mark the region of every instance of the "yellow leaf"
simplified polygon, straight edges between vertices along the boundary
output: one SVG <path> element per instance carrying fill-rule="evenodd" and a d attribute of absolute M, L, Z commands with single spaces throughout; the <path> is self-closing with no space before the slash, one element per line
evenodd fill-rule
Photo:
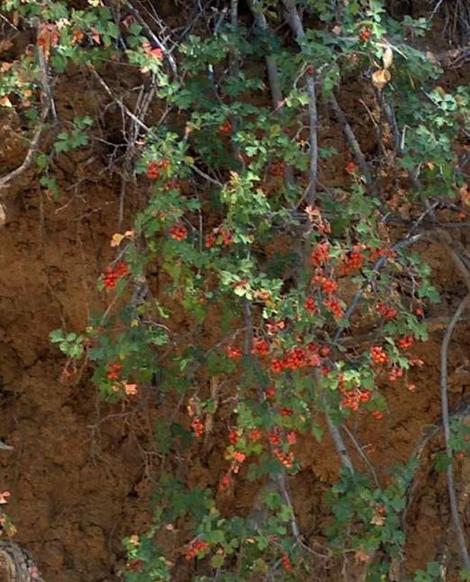
<path fill-rule="evenodd" d="M 5 107 L 12 107 L 12 104 L 8 97 L 9 96 L 5 96 L 1 98 L 0 99 L 0 106 Z"/>
<path fill-rule="evenodd" d="M 383 89 L 391 79 L 391 73 L 386 69 L 385 69 L 375 71 L 372 75 L 372 81 L 373 85 L 379 89 Z"/>
<path fill-rule="evenodd" d="M 119 233 L 114 233 L 111 240 L 111 247 L 116 247 L 120 245 L 122 241 L 125 237 L 126 236 Z"/>
<path fill-rule="evenodd" d="M 391 48 L 387 47 L 384 52 L 383 57 L 382 56 L 383 60 L 384 69 L 389 69 L 393 62 L 393 52 Z"/>

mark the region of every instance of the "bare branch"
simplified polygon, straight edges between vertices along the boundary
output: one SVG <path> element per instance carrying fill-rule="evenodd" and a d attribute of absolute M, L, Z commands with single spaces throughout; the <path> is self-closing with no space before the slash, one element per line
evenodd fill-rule
<path fill-rule="evenodd" d="M 309 116 L 310 149 L 309 174 L 310 182 L 309 180 L 308 193 L 306 199 L 310 206 L 314 201 L 316 194 L 319 155 L 318 148 L 318 118 L 316 88 L 316 82 L 314 74 L 307 72 L 306 77 L 306 85 L 309 102 L 308 108 Z M 305 36 L 304 28 L 294 0 L 283 0 L 290 26 L 294 33 L 298 44 L 301 50 L 303 50 L 303 46 L 302 42 Z"/>
<path fill-rule="evenodd" d="M 38 47 L 38 57 L 40 70 L 41 96 L 42 109 L 39 123 L 34 133 L 27 152 L 23 161 L 20 166 L 0 178 L 0 190 L 4 189 L 9 186 L 10 182 L 27 170 L 31 164 L 38 149 L 41 136 L 47 117 L 51 111 L 55 120 L 57 119 L 54 102 L 48 79 L 47 67 L 42 50 Z"/>
<path fill-rule="evenodd" d="M 457 538 L 462 560 L 465 568 L 470 571 L 470 557 L 466 547 L 465 537 L 465 533 L 460 519 L 455 489 L 452 455 L 452 448 L 449 441 L 451 437 L 448 400 L 448 356 L 449 344 L 455 327 L 463 312 L 470 303 L 470 294 L 469 292 L 461 302 L 454 315 L 446 331 L 441 348 L 440 361 L 441 367 L 440 382 L 441 396 L 442 418 L 448 464 L 446 473 L 451 514 Z"/>
<path fill-rule="evenodd" d="M 339 456 L 342 466 L 353 474 L 354 474 L 354 467 L 351 459 L 348 452 L 342 436 L 339 427 L 333 423 L 330 415 L 327 412 L 325 415 L 329 432 Z"/>
<path fill-rule="evenodd" d="M 366 161 L 357 139 L 349 123 L 334 94 L 332 93 L 330 100 L 330 105 L 340 125 L 351 150 L 358 165 L 369 187 L 372 187 L 373 183 L 371 175 Z"/>
<path fill-rule="evenodd" d="M 141 15 L 140 13 L 133 5 L 129 0 L 126 5 L 134 17 L 145 30 L 155 44 L 164 52 L 165 56 L 168 60 L 170 67 L 175 75 L 177 75 L 178 71 L 175 59 L 174 58 L 171 53 L 165 45 L 153 31 L 146 21 Z"/>

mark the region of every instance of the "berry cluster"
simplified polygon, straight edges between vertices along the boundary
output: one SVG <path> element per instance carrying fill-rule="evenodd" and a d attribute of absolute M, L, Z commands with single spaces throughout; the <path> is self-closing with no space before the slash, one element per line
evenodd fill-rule
<path fill-rule="evenodd" d="M 382 302 L 379 302 L 376 306 L 376 311 L 387 320 L 391 320 L 395 318 L 398 314 L 398 312 L 395 308 L 388 305 Z"/>
<path fill-rule="evenodd" d="M 379 346 L 373 346 L 370 350 L 370 356 L 373 363 L 377 365 L 386 365 L 388 362 L 388 357 L 383 348 Z"/>
<path fill-rule="evenodd" d="M 323 301 L 323 304 L 327 310 L 331 312 L 335 319 L 339 320 L 343 317 L 344 311 L 343 307 L 341 303 L 337 297 L 331 297 Z"/>
<path fill-rule="evenodd" d="M 119 361 L 114 363 L 110 363 L 107 368 L 107 371 L 106 376 L 108 380 L 113 381 L 119 380 L 122 369 L 122 365 Z"/>
<path fill-rule="evenodd" d="M 304 308 L 307 312 L 312 313 L 314 313 L 316 309 L 316 305 L 315 300 L 311 297 L 307 297 L 305 300 L 304 304 Z"/>
<path fill-rule="evenodd" d="M 185 226 L 182 223 L 178 223 L 176 224 L 170 228 L 169 233 L 171 238 L 178 241 L 181 241 L 187 238 L 188 234 L 188 232 Z"/>
<path fill-rule="evenodd" d="M 242 354 L 242 352 L 240 348 L 233 346 L 227 346 L 225 352 L 228 358 L 233 359 L 237 359 L 241 358 Z"/>
<path fill-rule="evenodd" d="M 336 281 L 321 274 L 316 274 L 312 280 L 312 284 L 316 284 L 320 286 L 323 292 L 329 295 L 336 293 L 338 286 Z"/>
<path fill-rule="evenodd" d="M 363 253 L 364 247 L 361 245 L 355 245 L 352 249 L 343 260 L 340 266 L 340 273 L 343 275 L 348 275 L 356 271 L 360 270 L 363 266 L 365 259 Z"/>
<path fill-rule="evenodd" d="M 371 39 L 372 35 L 372 32 L 370 28 L 364 27 L 359 32 L 358 37 L 361 42 L 367 42 Z"/>
<path fill-rule="evenodd" d="M 233 128 L 232 124 L 230 120 L 227 120 L 221 124 L 218 129 L 219 134 L 223 136 L 229 136 L 232 134 Z"/>
<path fill-rule="evenodd" d="M 394 382 L 399 379 L 403 377 L 404 373 L 403 369 L 399 368 L 393 368 L 390 372 L 388 378 L 390 382 Z"/>
<path fill-rule="evenodd" d="M 207 542 L 200 540 L 196 539 L 190 543 L 187 547 L 185 551 L 185 559 L 189 561 L 199 556 L 208 549 L 209 545 Z"/>
<path fill-rule="evenodd" d="M 124 261 L 120 261 L 113 267 L 107 267 L 103 275 L 103 284 L 106 289 L 114 289 L 118 281 L 122 278 L 127 275 L 129 271 L 127 265 Z"/>
<path fill-rule="evenodd" d="M 309 366 L 312 367 L 318 367 L 321 363 L 320 355 L 316 344 L 311 343 L 304 347 L 297 346 L 286 351 L 282 358 L 276 358 L 271 360 L 271 370 L 274 374 L 278 374 L 286 370 L 295 370 Z"/>
<path fill-rule="evenodd" d="M 295 457 L 292 451 L 284 452 L 278 448 L 274 448 L 273 453 L 275 456 L 284 467 L 288 469 L 292 469 L 294 465 Z"/>
<path fill-rule="evenodd" d="M 253 341 L 252 350 L 252 354 L 257 356 L 259 357 L 263 357 L 268 355 L 270 351 L 270 347 L 269 343 L 265 340 L 261 338 L 254 338 Z"/>
<path fill-rule="evenodd" d="M 351 175 L 355 174 L 357 171 L 357 165 L 354 161 L 350 161 L 345 167 L 346 172 Z"/>
<path fill-rule="evenodd" d="M 287 554 L 284 554 L 281 559 L 281 565 L 284 571 L 289 572 L 293 570 L 293 567 L 291 562 Z"/>
<path fill-rule="evenodd" d="M 317 267 L 321 267 L 329 260 L 330 256 L 329 252 L 330 248 L 329 242 L 325 241 L 326 242 L 318 243 L 312 250 L 310 259 L 312 264 Z"/>
<path fill-rule="evenodd" d="M 341 408 L 349 409 L 353 411 L 357 411 L 359 409 L 360 405 L 369 402 L 372 396 L 372 392 L 368 390 L 363 390 L 356 388 L 357 389 L 346 391 L 342 391 L 343 397 L 341 401 Z"/>
<path fill-rule="evenodd" d="M 198 417 L 194 417 L 191 424 L 191 427 L 197 439 L 203 436 L 205 429 L 204 424 L 200 418 Z"/>
<path fill-rule="evenodd" d="M 153 161 L 148 163 L 146 171 L 147 178 L 153 180 L 158 180 L 161 176 L 161 171 L 169 169 L 170 162 L 166 159 L 161 159 L 163 160 Z"/>
<path fill-rule="evenodd" d="M 401 338 L 397 341 L 397 345 L 398 345 L 400 349 L 405 350 L 409 349 L 414 343 L 414 337 L 411 335 L 406 335 Z"/>

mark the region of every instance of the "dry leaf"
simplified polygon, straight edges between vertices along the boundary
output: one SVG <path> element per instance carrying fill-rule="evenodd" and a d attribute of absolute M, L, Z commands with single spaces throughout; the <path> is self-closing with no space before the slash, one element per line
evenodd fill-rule
<path fill-rule="evenodd" d="M 5 96 L 1 98 L 0 99 L 0 106 L 5 107 L 12 107 L 12 104 L 8 97 L 9 96 Z"/>
<path fill-rule="evenodd" d="M 391 73 L 386 69 L 385 69 L 375 71 L 372 75 L 372 82 L 375 87 L 379 89 L 383 89 L 391 79 Z"/>
<path fill-rule="evenodd" d="M 384 52 L 383 57 L 382 56 L 383 60 L 384 69 L 389 69 L 393 62 L 393 52 L 391 48 L 387 47 Z"/>
<path fill-rule="evenodd" d="M 111 240 L 111 247 L 116 247 L 120 245 L 125 236 L 119 233 L 114 233 Z"/>
<path fill-rule="evenodd" d="M 6 214 L 5 207 L 4 205 L 0 203 L 0 227 L 4 226 L 6 222 Z"/>
<path fill-rule="evenodd" d="M 470 206 L 470 189 L 467 184 L 465 184 L 459 189 L 459 193 L 462 205 Z"/>

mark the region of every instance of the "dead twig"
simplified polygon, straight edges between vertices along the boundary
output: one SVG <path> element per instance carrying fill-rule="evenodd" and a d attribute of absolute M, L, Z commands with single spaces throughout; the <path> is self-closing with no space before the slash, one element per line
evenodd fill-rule
<path fill-rule="evenodd" d="M 308 97 L 309 130 L 310 146 L 309 177 L 308 193 L 306 199 L 308 205 L 312 205 L 315 199 L 317 183 L 318 173 L 319 152 L 318 147 L 318 117 L 316 87 L 316 81 L 314 73 L 307 72 L 305 81 Z M 301 49 L 303 48 L 302 41 L 305 35 L 303 24 L 294 0 L 282 0 L 287 12 L 287 19 L 298 44 Z"/>
<path fill-rule="evenodd" d="M 352 151 L 353 155 L 358 166 L 366 181 L 369 188 L 373 189 L 373 182 L 367 162 L 356 137 L 349 123 L 345 114 L 341 108 L 333 92 L 330 98 L 330 105 L 341 127 L 347 142 Z"/>
<path fill-rule="evenodd" d="M 18 167 L 0 178 L 0 190 L 7 188 L 11 182 L 27 170 L 30 166 L 38 149 L 41 136 L 48 116 L 51 110 L 56 120 L 55 107 L 47 76 L 47 70 L 44 56 L 41 49 L 38 49 L 38 57 L 40 66 L 41 84 L 41 95 L 42 109 L 39 123 L 34 133 L 27 152 L 23 161 Z"/>
<path fill-rule="evenodd" d="M 460 519 L 456 494 L 455 489 L 454 474 L 452 456 L 452 448 L 450 444 L 451 433 L 450 428 L 448 397 L 448 353 L 450 341 L 455 327 L 463 312 L 467 308 L 470 303 L 470 291 L 461 302 L 454 315 L 445 333 L 441 348 L 440 359 L 441 368 L 440 379 L 441 403 L 445 442 L 446 453 L 448 457 L 448 464 L 446 472 L 451 514 L 462 560 L 465 568 L 470 571 L 470 557 L 466 546 L 464 529 Z"/>

